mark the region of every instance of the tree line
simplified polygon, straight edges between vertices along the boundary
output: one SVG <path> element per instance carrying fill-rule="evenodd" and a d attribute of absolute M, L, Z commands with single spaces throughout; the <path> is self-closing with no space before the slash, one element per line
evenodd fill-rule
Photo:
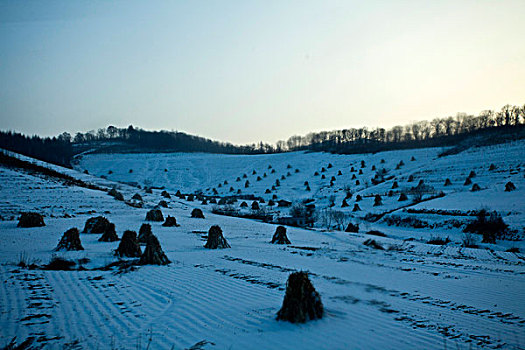
<path fill-rule="evenodd" d="M 505 133 L 512 134 L 517 130 L 522 130 L 525 123 L 525 106 L 516 106 L 506 105 L 499 111 L 486 110 L 476 116 L 459 113 L 454 117 L 438 118 L 431 121 L 421 121 L 403 126 L 398 126 L 388 129 L 381 128 L 369 129 L 365 127 L 310 133 L 305 136 L 293 136 L 285 141 L 279 141 L 274 145 L 262 142 L 248 145 L 234 145 L 176 131 L 148 131 L 132 126 L 125 128 L 118 128 L 114 126 L 72 135 L 66 132 L 56 137 L 44 138 L 37 136 L 28 136 L 10 131 L 0 131 L 0 147 L 58 165 L 70 166 L 70 159 L 76 154 L 93 149 L 102 152 L 195 152 L 230 154 L 264 154 L 303 150 L 314 151 L 325 151 L 337 153 L 367 153 L 398 149 L 455 145 L 472 136 L 488 134 L 495 138 L 503 138 Z"/>
<path fill-rule="evenodd" d="M 455 117 L 437 118 L 431 121 L 421 121 L 403 126 L 396 126 L 390 129 L 378 128 L 369 130 L 365 127 L 310 133 L 305 136 L 293 136 L 285 141 L 278 141 L 276 145 L 277 150 L 296 151 L 300 150 L 325 151 L 340 153 L 363 153 L 406 148 L 441 146 L 452 145 L 474 134 L 490 130 L 495 132 L 495 128 L 502 130 L 522 126 L 525 121 L 525 105 L 521 106 L 505 105 L 500 111 L 486 110 L 476 116 L 459 113 Z"/>

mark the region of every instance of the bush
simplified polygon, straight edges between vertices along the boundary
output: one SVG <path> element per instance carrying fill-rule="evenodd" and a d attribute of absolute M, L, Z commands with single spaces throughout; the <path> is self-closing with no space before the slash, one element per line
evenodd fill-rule
<path fill-rule="evenodd" d="M 489 214 L 485 209 L 480 210 L 475 220 L 471 222 L 465 227 L 464 232 L 467 232 L 480 234 L 483 236 L 482 243 L 496 243 L 496 238 L 503 237 L 508 229 L 508 225 L 504 221 L 500 214 L 494 211 Z"/>
<path fill-rule="evenodd" d="M 463 247 L 472 248 L 476 248 L 478 247 L 477 242 L 477 240 L 474 234 L 470 233 L 464 233 L 464 235 L 462 239 L 462 243 Z"/>
<path fill-rule="evenodd" d="M 431 236 L 430 240 L 427 241 L 427 244 L 438 245 L 445 245 L 449 243 L 450 241 L 448 237 L 447 237 L 444 239 L 440 237 L 436 236 Z"/>
<path fill-rule="evenodd" d="M 76 264 L 74 261 L 59 257 L 55 256 L 53 256 L 51 260 L 48 264 L 43 267 L 46 271 L 47 270 L 68 271 L 73 269 L 73 268 Z"/>
<path fill-rule="evenodd" d="M 40 227 L 45 226 L 44 220 L 42 215 L 38 213 L 32 212 L 22 212 L 18 222 L 17 227 L 27 228 L 32 227 Z"/>

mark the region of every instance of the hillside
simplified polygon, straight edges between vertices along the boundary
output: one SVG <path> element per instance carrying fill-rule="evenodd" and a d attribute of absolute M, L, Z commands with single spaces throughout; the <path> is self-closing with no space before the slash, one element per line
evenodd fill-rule
<path fill-rule="evenodd" d="M 294 152 L 282 154 L 245 156 L 198 154 L 100 154 L 83 156 L 78 163 L 77 168 L 111 180 L 168 189 L 172 194 L 179 190 L 185 194 L 202 192 L 206 195 L 213 195 L 215 189 L 218 196 L 241 195 L 253 195 L 264 199 L 265 203 L 275 197 L 295 202 L 312 199 L 319 214 L 328 208 L 332 198 L 335 205 L 331 210 L 343 212 L 346 216 L 346 221 L 357 220 L 361 222 L 368 213 L 386 215 L 377 224 L 382 225 L 384 230 L 393 230 L 385 222 L 393 223 L 398 218 L 411 218 L 439 230 L 404 230 L 400 233 L 396 230 L 391 234 L 401 238 L 429 239 L 430 235 L 448 237 L 459 243 L 463 235 L 454 221 L 464 224 L 472 219 L 474 212 L 483 209 L 499 212 L 515 232 L 516 238 L 524 238 L 525 204 L 522 199 L 525 193 L 524 165 L 525 153 L 525 140 L 498 145 L 471 148 L 461 153 L 443 157 L 437 157 L 445 149 L 435 148 L 382 152 L 374 154 L 354 155 L 338 155 L 327 153 Z M 413 203 L 415 194 L 411 194 L 421 180 L 424 184 L 421 203 Z M 385 182 L 374 185 L 371 180 L 380 169 L 386 169 Z M 279 215 L 287 215 L 288 210 L 261 205 L 267 210 Z M 516 191 L 505 193 L 505 184 L 510 181 L 517 187 Z M 382 205 L 374 206 L 374 195 L 381 195 Z M 348 207 L 340 208 L 349 190 L 353 196 L 346 200 Z M 464 185 L 472 170 L 475 174 L 470 185 Z M 407 201 L 398 201 L 401 193 L 407 194 Z M 359 204 L 361 211 L 353 212 L 354 204 Z M 480 191 L 471 191 L 475 183 L 480 187 Z M 513 242 L 503 242 L 503 246 L 511 246 Z M 307 181 L 311 191 L 306 190 L 305 181 Z M 239 200 L 235 205 L 237 209 L 243 201 Z M 432 199 L 443 192 L 444 197 Z M 446 179 L 450 179 L 450 185 L 445 186 Z M 362 197 L 362 201 L 357 201 L 358 194 Z M 399 187 L 393 189 L 395 181 Z M 332 176 L 335 180 L 330 187 Z M 364 220 L 365 226 L 371 224 Z M 278 179 L 280 186 L 275 186 Z"/>
<path fill-rule="evenodd" d="M 122 155 L 106 160 L 107 155 L 88 155 L 79 162 L 93 175 L 36 162 L 100 188 L 100 190 L 79 187 L 47 175 L 12 167 L 0 166 L 0 241 L 0 277 L 4 282 L 0 290 L 0 346 L 4 346 L 16 336 L 18 343 L 32 338 L 35 344 L 52 348 L 71 347 L 96 348 L 223 349 L 296 348 L 298 339 L 306 339 L 303 349 L 363 348 L 386 349 L 413 348 L 437 349 L 450 348 L 518 348 L 524 344 L 525 307 L 521 299 L 525 286 L 524 253 L 502 251 L 510 243 L 522 248 L 522 242 L 498 241 L 493 250 L 465 248 L 456 243 L 442 246 L 427 244 L 419 237 L 434 232 L 452 234 L 459 231 L 388 227 L 384 222 L 368 223 L 361 221 L 360 233 L 349 233 L 317 227 L 312 229 L 286 228 L 291 245 L 280 246 L 269 244 L 277 225 L 211 214 L 211 206 L 175 198 L 165 199 L 157 188 L 151 193 L 130 185 L 114 182 L 117 177 L 128 182 L 150 179 L 174 192 L 177 188 L 187 192 L 218 185 L 224 179 L 235 185 L 235 178 L 246 173 L 253 186 L 243 190 L 266 196 L 262 191 L 287 169 L 288 164 L 300 169 L 299 173 L 292 172 L 275 192 L 281 197 L 290 199 L 316 197 L 319 211 L 332 193 L 336 194 L 338 204 L 343 195 L 340 188 L 349 182 L 348 166 L 365 158 L 363 181 L 372 174 L 371 166 L 383 159 L 403 187 L 407 186 L 403 179 L 411 173 L 437 186 L 444 176 L 451 178 L 453 185 L 443 198 L 421 203 L 414 207 L 467 210 L 478 207 L 484 201 L 505 213 L 505 219 L 516 227 L 523 226 L 522 175 L 519 163 L 523 156 L 523 144 L 510 144 L 437 159 L 437 148 L 362 156 L 297 153 L 284 155 L 235 157 L 219 155 Z M 98 242 L 98 234 L 79 234 L 85 250 L 76 252 L 53 252 L 63 232 L 72 227 L 82 229 L 88 218 L 102 214 L 114 223 L 119 238 L 127 228 L 138 231 L 148 210 L 154 208 L 161 199 L 169 202 L 162 214 L 174 216 L 180 227 L 163 227 L 160 222 L 149 222 L 171 264 L 164 266 L 137 266 L 134 271 L 103 267 L 118 260 L 112 253 L 119 243 Z M 326 308 L 323 319 L 299 325 L 274 320 L 282 302 L 288 274 L 298 270 L 307 271 Z M 203 248 L 209 228 L 217 223 L 222 229 L 231 249 L 211 250 Z M 17 212 L 30 210 L 44 213 L 45 227 L 17 228 Z M 75 260 L 81 268 L 68 271 L 50 271 L 41 269 L 53 256 Z M 127 201 L 137 192 L 143 197 L 143 208 L 132 207 L 106 194 L 105 189 L 117 187 Z M 475 180 L 485 189 L 472 194 L 459 183 L 472 167 L 476 172 Z M 336 186 L 330 187 L 312 172 L 333 163 L 326 173 L 331 175 L 342 169 L 344 174 L 336 177 Z M 277 172 L 259 185 L 250 171 L 265 172 L 270 162 Z M 391 188 L 389 183 L 353 189 L 362 196 Z M 503 193 L 499 188 L 509 178 L 516 183 L 517 192 Z M 197 207 L 204 210 L 205 219 L 190 218 L 190 212 Z M 371 236 L 365 233 L 369 228 L 387 232 L 388 237 Z M 367 197 L 363 197 L 361 217 L 372 208 Z M 374 239 L 384 250 L 363 245 L 370 238 Z M 498 169 L 495 176 L 484 168 L 493 161 Z M 305 179 L 311 182 L 311 194 L 303 193 Z M 394 208 L 396 202 L 385 197 L 385 207 Z M 114 172 L 105 179 L 94 175 L 107 173 L 110 168 Z M 395 166 L 402 158 L 406 165 L 395 171 Z M 30 268 L 18 266 L 21 262 L 36 265 Z M 410 236 L 417 240 L 402 240 Z"/>

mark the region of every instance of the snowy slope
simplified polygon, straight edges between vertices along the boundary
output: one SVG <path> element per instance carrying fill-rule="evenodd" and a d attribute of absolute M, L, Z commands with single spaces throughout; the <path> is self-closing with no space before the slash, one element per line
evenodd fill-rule
<path fill-rule="evenodd" d="M 82 228 L 87 218 L 102 213 L 115 223 L 119 237 L 127 229 L 139 230 L 147 211 L 162 199 L 158 190 L 149 195 L 131 186 L 120 186 L 126 198 L 139 191 L 145 200 L 145 208 L 132 208 L 100 191 L 68 186 L 51 179 L 17 170 L 0 167 L 1 216 L 8 219 L 0 222 L 0 277 L 3 282 L 0 293 L 0 347 L 16 336 L 19 342 L 33 336 L 37 343 L 52 348 L 79 345 L 85 348 L 159 349 L 184 349 L 200 343 L 202 349 L 326 349 L 371 348 L 377 349 L 520 348 L 525 344 L 525 305 L 522 301 L 525 288 L 524 254 L 447 246 L 437 246 L 395 238 L 419 234 L 421 230 L 387 226 L 383 223 L 367 224 L 371 228 L 381 228 L 390 238 L 373 237 L 387 249 L 378 250 L 362 245 L 370 235 L 287 228 L 292 247 L 268 244 L 276 226 L 249 220 L 212 215 L 209 206 L 173 199 L 162 213 L 175 216 L 181 227 L 167 228 L 152 222 L 153 231 L 172 263 L 168 266 L 144 266 L 135 271 L 122 274 L 95 269 L 116 260 L 112 253 L 118 244 L 97 242 L 98 235 L 80 234 L 85 251 L 56 253 L 52 251 L 64 231 L 71 227 Z M 296 325 L 275 321 L 275 315 L 282 303 L 287 276 L 294 270 L 307 270 L 327 310 L 322 320 Z M 367 167 L 384 157 L 390 167 L 398 162 L 401 151 L 392 155 L 342 156 L 297 153 L 290 155 L 259 156 L 259 168 L 267 167 L 269 162 L 282 173 L 289 162 L 301 170 L 283 182 L 302 184 L 301 174 L 311 175 L 308 179 L 314 183 L 313 171 L 330 162 L 334 165 L 328 174 L 366 157 Z M 193 173 L 201 180 L 184 180 L 187 187 L 169 186 L 172 191 L 181 188 L 189 191 L 197 188 L 198 181 L 205 185 L 236 177 L 256 167 L 251 161 L 232 170 L 243 158 L 220 167 L 222 156 L 187 155 L 176 161 L 164 154 L 156 164 L 153 155 L 133 155 L 147 158 L 152 170 L 142 173 L 160 180 L 167 162 L 180 168 L 179 172 L 196 157 L 206 158 L 215 168 L 194 164 L 206 174 Z M 439 159 L 430 165 L 438 150 L 419 150 L 404 154 L 405 172 L 399 172 L 398 179 L 418 171 L 429 181 L 443 175 L 422 171 L 451 167 L 453 160 Z M 88 258 L 84 265 L 87 271 L 57 271 L 27 270 L 16 266 L 22 255 L 27 262 L 47 263 L 53 254 L 73 259 Z M 10 216 L 18 211 L 34 209 L 44 212 L 47 226 L 39 228 L 18 228 Z M 232 248 L 214 251 L 204 249 L 204 233 L 214 224 L 220 225 Z M 124 155 L 114 157 L 113 170 L 134 168 L 132 175 L 123 171 L 121 181 L 136 181 L 141 163 Z M 470 193 L 459 186 L 431 208 L 463 209 L 445 201 L 457 193 L 458 206 Z M 464 157 L 463 163 L 458 163 L 451 178 L 461 178 L 474 165 Z M 189 214 L 194 206 L 203 208 L 206 219 L 192 219 Z M 517 223 L 523 225 L 521 201 L 518 197 L 514 210 Z M 498 171 L 516 162 L 517 155 L 509 160 L 498 157 Z M 301 197 L 303 192 L 281 185 L 282 191 Z M 502 183 L 486 180 L 483 184 L 497 190 Z M 523 181 L 509 172 L 500 176 L 515 176 L 519 192 Z M 512 146 L 518 155 L 523 151 L 521 144 Z M 505 200 L 494 199 L 494 205 L 505 206 Z M 481 168 L 476 170 L 480 179 L 487 176 Z M 80 163 L 89 162 L 101 156 L 89 156 Z M 418 204 L 421 209 L 435 201 Z M 87 167 L 91 173 L 98 174 L 96 168 Z M 312 192 L 329 190 L 312 188 Z M 110 188 L 111 178 L 104 183 Z M 410 163 L 412 153 L 417 160 Z"/>
<path fill-rule="evenodd" d="M 166 188 L 172 194 L 179 190 L 183 193 L 194 193 L 200 190 L 211 196 L 214 188 L 220 196 L 235 195 L 239 189 L 242 194 L 250 194 L 264 198 L 266 202 L 274 196 L 295 202 L 309 198 L 314 198 L 318 212 L 328 207 L 330 197 L 334 198 L 335 206 L 332 210 L 342 211 L 349 217 L 361 221 L 368 213 L 383 214 L 405 217 L 410 216 L 440 228 L 431 232 L 427 230 L 419 234 L 397 234 L 401 238 L 414 238 L 426 240 L 432 235 L 446 236 L 459 243 L 463 233 L 451 224 L 452 219 L 466 223 L 472 216 L 451 216 L 437 215 L 427 212 L 436 210 L 457 211 L 464 214 L 484 208 L 490 211 L 497 210 L 518 236 L 523 238 L 525 231 L 525 176 L 525 140 L 493 146 L 473 148 L 458 154 L 444 157 L 437 157 L 444 149 L 436 148 L 382 152 L 374 154 L 342 155 L 297 152 L 281 154 L 248 156 L 203 154 L 95 154 L 83 156 L 78 163 L 77 168 L 112 180 Z M 442 192 L 446 196 L 416 204 L 408 192 L 421 181 L 433 189 L 433 193 L 423 194 L 423 200 Z M 371 181 L 378 169 L 386 169 L 388 181 L 375 185 Z M 347 190 L 353 191 L 353 198 L 347 199 L 348 207 L 340 208 Z M 514 183 L 518 190 L 505 193 L 505 184 L 510 181 Z M 382 205 L 374 207 L 374 196 L 379 194 L 382 198 Z M 463 185 L 472 170 L 475 174 L 470 185 Z M 409 195 L 407 201 L 398 201 L 401 191 Z M 472 192 L 473 184 L 480 185 L 480 191 Z M 419 213 L 407 214 L 406 209 L 416 209 Z M 358 212 L 352 212 L 355 203 L 362 209 Z M 306 191 L 305 180 L 309 183 L 311 191 Z M 276 179 L 281 183 L 273 191 Z M 357 203 L 357 195 L 361 195 L 364 199 Z M 515 243 L 502 243 L 507 248 Z M 447 177 L 452 184 L 445 187 Z M 398 183 L 398 188 L 392 189 L 394 182 Z M 489 170 L 491 163 L 495 166 L 495 170 Z M 361 161 L 365 161 L 365 167 L 361 168 Z M 281 211 L 280 215 L 286 215 L 288 211 Z M 335 180 L 330 187 L 332 176 Z M 249 187 L 244 186 L 249 180 Z M 404 165 L 396 166 L 402 161 Z M 408 180 L 413 175 L 413 181 Z"/>

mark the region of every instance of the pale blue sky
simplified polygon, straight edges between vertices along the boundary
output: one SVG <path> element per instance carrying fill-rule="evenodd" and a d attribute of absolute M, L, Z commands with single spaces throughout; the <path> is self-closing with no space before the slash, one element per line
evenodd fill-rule
<path fill-rule="evenodd" d="M 268 142 L 314 131 L 366 126 L 385 127 L 463 112 L 476 114 L 484 109 L 499 108 L 505 104 L 525 104 L 525 1 L 225 1 L 0 1 L 0 128 L 44 135 L 56 135 L 63 131 L 85 131 L 110 125 L 125 126 L 132 124 L 147 129 L 174 129 L 234 143 Z"/>

